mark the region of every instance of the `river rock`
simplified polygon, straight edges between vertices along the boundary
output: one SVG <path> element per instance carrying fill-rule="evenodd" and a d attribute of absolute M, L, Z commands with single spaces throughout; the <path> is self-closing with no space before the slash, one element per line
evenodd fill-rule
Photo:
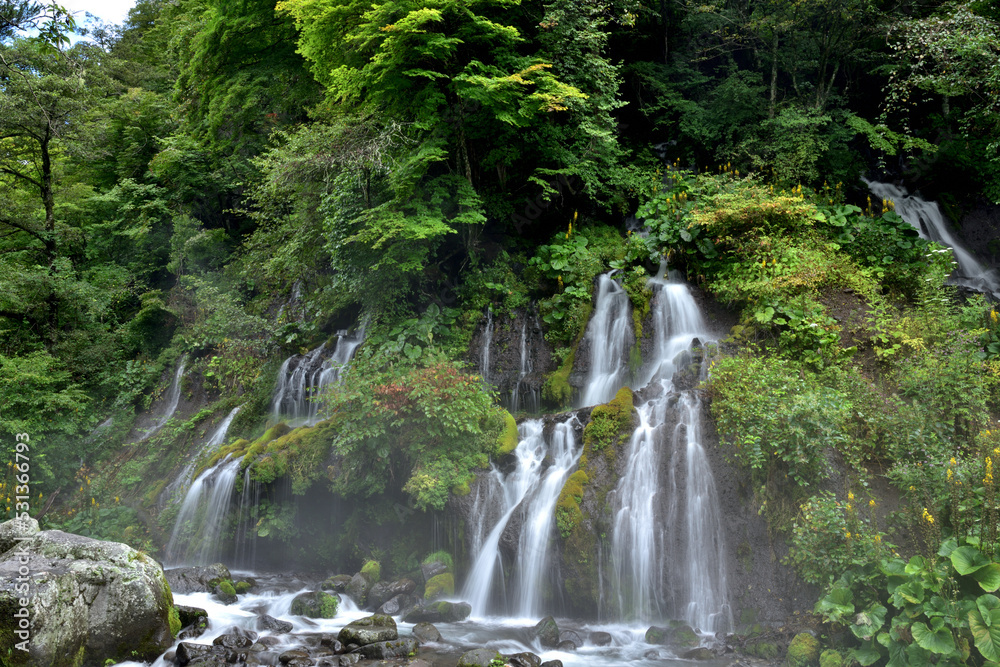
<path fill-rule="evenodd" d="M 557 648 L 559 641 L 560 631 L 553 617 L 549 616 L 543 619 L 531 629 L 530 636 L 534 639 L 538 639 L 542 646 L 550 648 Z"/>
<path fill-rule="evenodd" d="M 199 666 L 203 665 L 226 664 L 226 651 L 223 647 L 214 645 L 209 645 L 187 642 L 181 642 L 176 650 L 175 657 L 177 664 L 183 666 L 196 661 Z"/>
<path fill-rule="evenodd" d="M 378 642 L 361 646 L 356 652 L 370 659 L 388 659 L 406 657 L 415 653 L 418 647 L 418 642 L 410 636 L 389 641 Z"/>
<path fill-rule="evenodd" d="M 378 608 L 377 613 L 389 615 L 400 615 L 419 604 L 419 601 L 414 595 L 402 594 L 394 597 L 383 604 Z"/>
<path fill-rule="evenodd" d="M 354 644 L 360 646 L 381 642 L 397 640 L 398 636 L 397 628 L 394 620 L 389 616 L 378 614 L 359 619 L 350 623 L 341 630 L 337 639 L 344 645 Z"/>
<path fill-rule="evenodd" d="M 511 667 L 540 667 L 542 660 L 538 655 L 528 652 L 520 652 L 522 653 L 513 654 L 505 656 L 505 659 Z"/>
<path fill-rule="evenodd" d="M 430 623 L 457 622 L 466 619 L 471 613 L 471 605 L 463 602 L 454 603 L 445 601 L 438 601 L 416 606 L 404 614 L 403 621 L 407 623 L 413 623 L 426 622 Z"/>
<path fill-rule="evenodd" d="M 589 639 L 590 643 L 596 646 L 606 646 L 611 644 L 613 639 L 611 633 L 601 631 L 590 632 Z"/>
<path fill-rule="evenodd" d="M 278 619 L 266 614 L 257 618 L 257 626 L 258 630 L 275 632 L 280 633 L 288 633 L 292 631 L 293 627 L 292 623 Z"/>
<path fill-rule="evenodd" d="M 459 659 L 456 667 L 489 667 L 493 659 L 503 657 L 494 649 L 480 648 L 464 653 Z"/>
<path fill-rule="evenodd" d="M 699 661 L 710 660 L 715 658 L 714 652 L 705 647 L 699 647 L 685 652 L 680 656 L 682 659 Z"/>
<path fill-rule="evenodd" d="M 690 626 L 683 624 L 679 624 L 673 627 L 650 626 L 645 635 L 645 641 L 650 644 L 663 645 L 668 645 L 676 647 L 687 648 L 697 647 L 700 641 L 698 636 Z"/>
<path fill-rule="evenodd" d="M 253 645 L 257 638 L 257 633 L 241 628 L 237 626 L 233 626 L 224 633 L 213 640 L 213 645 L 235 650 L 242 649 L 246 649 Z"/>
<path fill-rule="evenodd" d="M 426 622 L 420 622 L 415 624 L 411 631 L 413 635 L 420 643 L 434 642 L 438 642 L 442 641 L 442 636 L 438 629 L 433 624 Z"/>
<path fill-rule="evenodd" d="M 416 584 L 412 579 L 404 578 L 394 582 L 380 582 L 373 585 L 368 591 L 367 604 L 370 609 L 376 609 L 396 596 L 412 594 L 416 589 Z"/>
<path fill-rule="evenodd" d="M 340 600 L 339 595 L 318 591 L 301 593 L 293 599 L 291 606 L 291 614 L 311 618 L 335 618 L 338 609 Z"/>
<path fill-rule="evenodd" d="M 352 579 L 351 575 L 336 575 L 329 578 L 322 583 L 321 588 L 324 590 L 331 590 L 338 593 L 344 593 Z"/>
<path fill-rule="evenodd" d="M 557 646 L 557 650 L 567 652 L 572 652 L 577 649 L 577 645 L 574 642 L 567 640 L 563 641 L 560 641 Z"/>
<path fill-rule="evenodd" d="M 211 583 L 231 578 L 231 574 L 226 566 L 220 563 L 216 563 L 208 566 L 177 568 L 166 570 L 165 574 L 173 592 L 183 594 L 198 592 L 214 592 Z"/>
<path fill-rule="evenodd" d="M 52 530 L 32 534 L 32 539 L 19 542 L 0 556 L 0 611 L 0 637 L 13 643 L 12 664 L 57 666 L 70 663 L 84 666 L 105 664 L 105 660 L 152 659 L 165 651 L 172 642 L 169 620 L 172 599 L 162 568 L 156 561 L 124 544 L 103 541 Z M 19 602 L 23 598 L 29 599 L 30 637 L 20 637 Z M 3 534 L 31 533 L 35 525 L 28 522 L 19 526 L 5 526 Z M 26 653 L 15 648 L 18 642 L 30 638 Z M 29 581 L 17 582 L 18 576 L 28 577 Z M 20 587 L 28 583 L 28 591 Z"/>
<path fill-rule="evenodd" d="M 367 599 L 367 593 L 369 589 L 369 582 L 361 573 L 357 573 L 351 579 L 345 588 L 345 593 L 351 597 L 359 607 L 363 607 Z"/>
<path fill-rule="evenodd" d="M 561 630 L 559 638 L 560 642 L 568 641 L 573 643 L 577 647 L 584 645 L 584 639 L 577 631 L 571 630 Z"/>
<path fill-rule="evenodd" d="M 20 517 L 0 524 L 0 554 L 4 553 L 15 546 L 20 540 L 17 538 L 26 538 L 34 535 L 39 532 L 39 524 L 34 518 L 28 517 Z"/>
<path fill-rule="evenodd" d="M 547 661 L 541 664 L 540 667 L 563 667 L 563 663 L 559 660 L 550 660 L 552 661 Z"/>

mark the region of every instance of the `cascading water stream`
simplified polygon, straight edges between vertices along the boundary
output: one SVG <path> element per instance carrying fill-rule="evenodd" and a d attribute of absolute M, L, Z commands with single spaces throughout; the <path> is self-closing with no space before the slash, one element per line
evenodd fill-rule
<path fill-rule="evenodd" d="M 546 447 L 543 435 L 543 422 L 539 420 L 528 420 L 519 425 L 519 442 L 513 453 L 517 463 L 514 470 L 505 476 L 494 466 L 490 472 L 491 482 L 500 488 L 504 514 L 487 534 L 482 524 L 475 529 L 481 534 L 486 533 L 480 545 L 462 593 L 463 597 L 472 607 L 474 614 L 485 615 L 488 611 L 495 578 L 502 565 L 499 544 L 502 535 L 515 511 L 529 492 L 539 483 Z M 488 487 L 484 492 L 481 487 L 480 493 L 490 493 Z M 478 516 L 481 523 L 485 514 Z"/>
<path fill-rule="evenodd" d="M 201 448 L 198 453 L 182 470 L 176 479 L 168 485 L 160 497 L 165 500 L 171 500 L 175 493 L 187 486 L 191 481 L 191 476 L 198 458 L 204 454 L 213 451 L 224 443 L 229 428 L 233 420 L 242 407 L 236 407 L 225 417 L 213 433 Z"/>
<path fill-rule="evenodd" d="M 692 359 L 688 351 L 696 339 L 707 340 L 709 335 L 687 285 L 663 279 L 663 268 L 649 283 L 654 292 L 655 356 L 647 366 L 652 398 L 637 409 L 640 422 L 629 442 L 627 467 L 614 492 L 615 522 L 612 538 L 612 589 L 617 592 L 620 618 L 655 619 L 671 613 L 681 615 L 694 627 L 705 632 L 727 631 L 733 627 L 727 594 L 722 525 L 714 479 L 700 441 L 700 404 L 695 391 L 675 391 L 673 374 Z M 663 499 L 660 486 L 661 453 L 671 420 L 675 424 L 670 439 L 670 483 Z M 682 529 L 685 547 L 678 551 L 670 546 L 678 529 Z M 668 606 L 667 592 L 679 592 L 684 602 Z M 677 469 L 684 462 L 683 484 L 678 483 Z M 684 526 L 678 526 L 683 506 Z"/>
<path fill-rule="evenodd" d="M 918 196 L 909 194 L 905 189 L 891 184 L 862 179 L 873 193 L 879 198 L 892 201 L 894 205 L 896 213 L 917 230 L 922 238 L 948 246 L 952 251 L 957 267 L 952 277 L 954 282 L 1000 298 L 1000 280 L 994 271 L 983 266 L 952 234 L 950 224 L 941 211 L 937 203 L 924 200 Z"/>
<path fill-rule="evenodd" d="M 183 355 L 180 359 L 171 385 L 166 396 L 166 407 L 161 417 L 157 419 L 153 426 L 140 437 L 140 441 L 147 439 L 155 433 L 167 423 L 177 410 L 179 403 L 181 391 L 180 385 L 186 366 L 187 356 Z"/>
<path fill-rule="evenodd" d="M 321 397 L 323 389 L 338 382 L 343 368 L 348 364 L 357 348 L 364 340 L 365 324 L 363 323 L 352 336 L 345 332 L 339 334 L 332 354 L 324 359 L 325 343 L 304 355 L 295 355 L 285 360 L 280 367 L 271 408 L 272 417 L 276 422 L 284 418 L 290 426 L 313 425 L 320 420 Z"/>
<path fill-rule="evenodd" d="M 490 364 L 491 360 L 490 356 L 493 334 L 493 317 L 492 310 L 487 307 L 487 321 L 483 336 L 483 341 L 480 356 L 480 364 L 481 374 L 484 384 L 490 386 Z"/>
<path fill-rule="evenodd" d="M 532 349 L 529 343 L 529 336 L 528 315 L 525 315 L 522 325 L 520 341 L 520 354 L 519 377 L 511 394 L 510 405 L 510 411 L 514 413 L 523 410 L 533 413 L 538 411 L 539 398 L 536 389 L 529 388 L 526 396 L 521 392 L 525 378 L 535 370 L 532 359 Z"/>
<path fill-rule="evenodd" d="M 517 605 L 515 615 L 524 618 L 541 616 L 542 595 L 544 590 L 542 583 L 549 564 L 549 544 L 552 537 L 556 503 L 568 475 L 576 466 L 582 451 L 577 445 L 573 428 L 576 418 L 555 425 L 548 450 L 552 463 L 546 470 L 538 488 L 525 503 L 525 516 L 521 526 L 516 568 L 517 585 L 515 599 Z"/>
<path fill-rule="evenodd" d="M 188 491 L 182 504 L 166 549 L 166 560 L 173 565 L 187 564 L 204 565 L 214 562 L 221 551 L 219 541 L 223 523 L 230 504 L 235 482 L 242 459 L 234 459 L 229 455 L 197 477 Z"/>
<path fill-rule="evenodd" d="M 610 401 L 618 390 L 626 384 L 629 348 L 634 343 L 628 293 L 612 279 L 613 272 L 600 276 L 594 312 L 585 334 L 590 346 L 590 367 L 581 403 L 583 407 L 596 405 Z"/>

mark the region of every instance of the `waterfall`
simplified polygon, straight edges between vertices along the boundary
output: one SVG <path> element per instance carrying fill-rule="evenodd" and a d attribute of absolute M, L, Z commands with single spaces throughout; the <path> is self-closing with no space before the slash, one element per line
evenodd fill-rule
<path fill-rule="evenodd" d="M 363 323 L 354 334 L 350 335 L 345 331 L 339 333 L 333 352 L 328 357 L 324 356 L 326 342 L 304 355 L 295 355 L 285 360 L 280 367 L 271 408 L 272 418 L 276 421 L 284 419 L 292 426 L 313 425 L 321 419 L 321 398 L 323 389 L 336 383 L 339 379 L 343 368 L 347 365 L 359 345 L 363 342 L 365 326 Z"/>
<path fill-rule="evenodd" d="M 480 356 L 480 366 L 481 374 L 484 384 L 490 386 L 490 357 L 493 334 L 493 317 L 491 308 L 487 308 L 487 321 L 483 336 L 483 341 Z"/>
<path fill-rule="evenodd" d="M 590 345 L 590 366 L 581 406 L 591 406 L 610 401 L 620 387 L 626 384 L 628 352 L 633 338 L 628 294 L 611 277 L 614 272 L 600 276 L 594 313 L 587 328 L 585 335 Z"/>
<path fill-rule="evenodd" d="M 537 388 L 529 387 L 525 396 L 522 392 L 522 386 L 526 377 L 535 371 L 532 356 L 532 347 L 530 343 L 530 336 L 528 322 L 529 317 L 526 313 L 522 324 L 520 340 L 520 361 L 518 378 L 510 397 L 510 411 L 513 415 L 522 410 L 532 413 L 539 412 L 539 397 Z M 537 325 L 531 330 L 540 329 Z"/>
<path fill-rule="evenodd" d="M 181 390 L 180 385 L 186 366 L 187 355 L 183 355 L 180 359 L 171 385 L 166 396 L 166 408 L 160 418 L 155 421 L 154 425 L 141 436 L 139 442 L 143 441 L 148 438 L 164 426 L 174 414 L 179 404 Z"/>
<path fill-rule="evenodd" d="M 652 305 L 655 331 L 655 356 L 648 365 L 650 399 L 638 408 L 639 424 L 629 441 L 626 468 L 610 499 L 615 509 L 615 524 L 612 537 L 612 590 L 616 591 L 620 618 L 654 619 L 670 613 L 681 615 L 691 626 L 706 632 L 728 631 L 733 627 L 727 593 L 722 524 L 714 478 L 700 442 L 700 403 L 695 390 L 675 391 L 673 374 L 691 360 L 689 350 L 697 339 L 707 340 L 707 330 L 687 285 L 663 279 L 664 268 L 649 282 L 654 294 Z M 660 486 L 661 452 L 668 454 L 669 485 L 662 496 Z M 682 602 L 671 605 L 667 593 L 674 593 Z M 683 548 L 674 545 L 682 534 Z M 678 483 L 678 469 L 685 471 Z M 663 445 L 669 434 L 669 448 Z"/>
<path fill-rule="evenodd" d="M 873 194 L 882 199 L 891 200 L 894 204 L 896 213 L 917 230 L 922 238 L 942 244 L 951 248 L 957 268 L 951 277 L 956 283 L 1000 298 L 1000 281 L 994 271 L 983 266 L 952 234 L 949 221 L 945 217 L 936 202 L 928 202 L 918 196 L 908 194 L 905 189 L 888 183 L 869 181 L 862 178 Z"/>
<path fill-rule="evenodd" d="M 230 503 L 241 461 L 227 456 L 197 477 L 184 498 L 166 549 L 166 561 L 175 565 L 187 564 L 206 565 L 216 561 L 221 551 L 219 543 L 223 525 Z"/>
<path fill-rule="evenodd" d="M 518 582 L 515 599 L 517 603 L 516 615 L 522 617 L 536 617 L 541 615 L 543 580 L 549 562 L 549 544 L 552 537 L 556 503 L 568 475 L 576 466 L 582 451 L 577 445 L 573 428 L 576 418 L 557 424 L 554 428 L 548 453 L 552 461 L 536 490 L 524 504 L 524 519 L 521 526 L 515 574 Z"/>
<path fill-rule="evenodd" d="M 256 527 L 262 486 L 260 482 L 251 479 L 249 466 L 243 473 L 243 484 L 236 524 L 234 563 L 237 568 L 255 570 L 257 538 Z"/>
<path fill-rule="evenodd" d="M 165 501 L 170 500 L 176 492 L 188 485 L 197 460 L 204 454 L 213 451 L 224 443 L 229 427 L 241 408 L 237 407 L 229 412 L 206 442 L 199 450 L 198 454 L 185 466 L 175 480 L 168 485 L 159 497 Z"/>
<path fill-rule="evenodd" d="M 499 546 L 500 539 L 512 516 L 525 497 L 539 482 L 546 450 L 543 434 L 543 422 L 539 420 L 528 420 L 519 425 L 519 443 L 513 452 L 516 462 L 515 469 L 505 476 L 494 464 L 489 474 L 491 481 L 500 489 L 503 513 L 499 520 L 487 534 L 482 524 L 473 528 L 480 534 L 486 533 L 480 544 L 463 590 L 463 598 L 470 603 L 475 614 L 480 615 L 487 613 L 494 584 L 494 579 L 502 568 L 502 564 Z M 485 513 L 476 517 L 478 523 L 484 521 Z M 490 493 L 489 489 L 484 491 L 480 488 L 480 493 Z"/>

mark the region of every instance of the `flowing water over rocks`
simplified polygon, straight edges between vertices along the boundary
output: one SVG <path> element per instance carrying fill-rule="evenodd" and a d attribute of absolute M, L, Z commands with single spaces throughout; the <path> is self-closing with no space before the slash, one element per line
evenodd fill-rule
<path fill-rule="evenodd" d="M 581 401 L 581 406 L 592 406 L 610 401 L 619 388 L 627 384 L 628 354 L 634 340 L 628 294 L 614 279 L 612 272 L 600 276 L 594 312 L 585 334 L 590 345 L 590 368 Z"/>
<path fill-rule="evenodd" d="M 173 416 L 177 409 L 180 401 L 181 391 L 181 381 L 185 371 L 187 360 L 187 356 L 183 355 L 180 359 L 171 384 L 166 395 L 166 403 L 161 416 L 156 419 L 152 426 L 141 435 L 138 441 L 143 441 L 147 439 L 163 427 Z"/>
<path fill-rule="evenodd" d="M 230 504 L 241 461 L 227 456 L 197 477 L 186 495 L 176 519 L 170 540 L 166 548 L 166 561 L 172 565 L 188 564 L 205 565 L 218 561 L 221 549 L 221 532 Z"/>

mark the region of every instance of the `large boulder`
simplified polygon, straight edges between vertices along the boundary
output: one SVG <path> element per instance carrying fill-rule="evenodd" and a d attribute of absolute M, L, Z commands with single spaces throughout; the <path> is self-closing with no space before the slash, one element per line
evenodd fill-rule
<path fill-rule="evenodd" d="M 381 642 L 397 640 L 398 636 L 397 628 L 394 620 L 388 616 L 377 614 L 362 618 L 351 622 L 341 630 L 337 639 L 344 645 L 354 644 L 360 646 Z"/>
<path fill-rule="evenodd" d="M 467 652 L 461 656 L 456 667 L 490 667 L 491 663 L 494 659 L 502 659 L 502 656 L 494 649 L 480 648 Z"/>
<path fill-rule="evenodd" d="M 231 581 L 232 577 L 227 567 L 221 563 L 217 563 L 206 566 L 175 568 L 166 570 L 165 574 L 173 593 L 184 594 L 199 592 L 212 592 L 223 579 Z"/>
<path fill-rule="evenodd" d="M 364 645 L 357 649 L 358 653 L 370 659 L 378 659 L 382 660 L 407 657 L 416 653 L 418 646 L 418 641 L 410 637 Z"/>
<path fill-rule="evenodd" d="M 413 593 L 416 589 L 416 584 L 412 579 L 404 578 L 394 582 L 380 582 L 373 585 L 368 592 L 367 603 L 370 609 L 374 610 L 393 598 L 400 595 L 407 595 Z"/>
<path fill-rule="evenodd" d="M 336 616 L 340 600 L 338 596 L 319 591 L 301 593 L 293 599 L 291 606 L 291 614 L 311 618 L 321 618 L 330 619 Z"/>
<path fill-rule="evenodd" d="M 439 601 L 416 606 L 405 613 L 402 620 L 407 623 L 416 623 L 425 622 L 429 623 L 456 622 L 464 620 L 471 614 L 471 605 L 464 602 L 455 602 Z"/>
<path fill-rule="evenodd" d="M 367 594 L 370 586 L 369 581 L 360 573 L 356 573 L 345 587 L 345 593 L 351 597 L 359 607 L 364 607 L 367 600 Z"/>
<path fill-rule="evenodd" d="M 49 667 L 86 667 L 104 665 L 107 660 L 152 659 L 165 651 L 172 642 L 170 623 L 172 596 L 161 566 L 156 561 L 124 544 L 102 541 L 53 530 L 40 532 L 10 548 L 0 558 L 0 643 L 15 648 L 6 661 L 13 665 L 45 665 Z M 28 632 L 21 628 L 22 614 L 27 614 Z M 16 648 L 24 640 L 26 652 Z M 27 608 L 20 605 L 22 598 L 28 601 Z"/>
<path fill-rule="evenodd" d="M 543 619 L 533 627 L 530 634 L 532 638 L 537 639 L 543 647 L 555 648 L 559 645 L 560 639 L 560 631 L 553 617 L 550 616 Z"/>
<path fill-rule="evenodd" d="M 0 554 L 1 554 L 16 546 L 19 541 L 32 536 L 39 532 L 39 524 L 34 518 L 28 517 L 20 517 L 0 524 Z"/>

